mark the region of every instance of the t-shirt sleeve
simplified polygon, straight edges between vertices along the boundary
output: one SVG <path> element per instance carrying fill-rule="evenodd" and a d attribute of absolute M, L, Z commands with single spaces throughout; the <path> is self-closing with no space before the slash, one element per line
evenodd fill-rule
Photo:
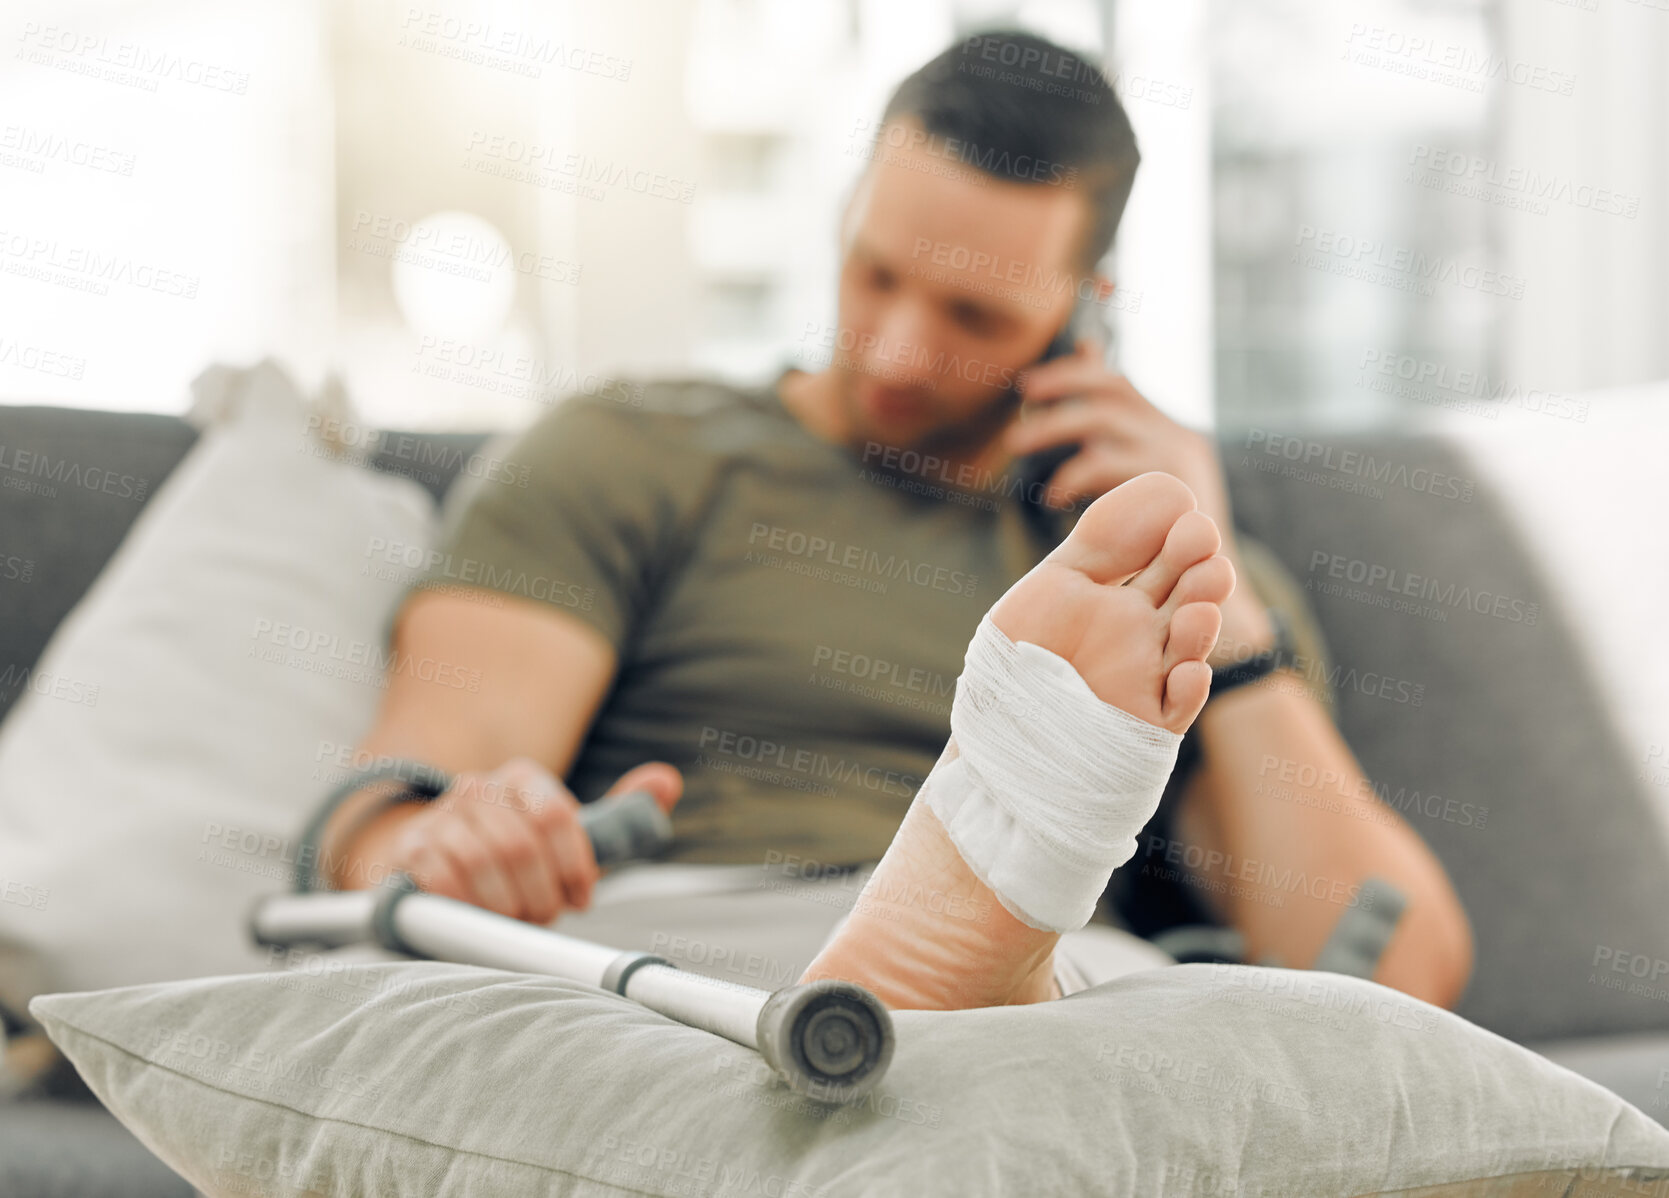
<path fill-rule="evenodd" d="M 542 602 L 589 623 L 620 652 L 639 626 L 673 552 L 679 526 L 675 473 L 688 457 L 659 448 L 643 414 L 606 399 L 579 394 L 566 399 L 514 439 L 486 447 L 477 470 L 449 492 L 435 551 L 411 588 L 471 587 Z"/>

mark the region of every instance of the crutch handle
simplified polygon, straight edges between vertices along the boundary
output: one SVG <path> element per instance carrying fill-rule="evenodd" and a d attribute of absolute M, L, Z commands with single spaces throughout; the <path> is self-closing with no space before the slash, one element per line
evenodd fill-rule
<path fill-rule="evenodd" d="M 648 791 L 632 791 L 598 799 L 582 805 L 579 814 L 580 823 L 589 835 L 598 864 L 607 865 L 656 855 L 669 845 L 673 838 L 671 819 Z"/>
<path fill-rule="evenodd" d="M 367 890 L 309 892 L 314 901 L 300 906 L 277 900 L 293 896 L 265 896 L 252 907 L 247 925 L 253 942 L 264 947 L 289 947 L 303 942 L 333 948 L 377 937 L 372 914 L 378 909 L 377 896 Z M 610 865 L 657 854 L 673 841 L 671 820 L 648 791 L 632 791 L 599 799 L 581 806 L 578 819 L 590 838 L 599 865 Z M 416 886 L 404 875 L 391 875 L 379 890 L 416 890 Z"/>

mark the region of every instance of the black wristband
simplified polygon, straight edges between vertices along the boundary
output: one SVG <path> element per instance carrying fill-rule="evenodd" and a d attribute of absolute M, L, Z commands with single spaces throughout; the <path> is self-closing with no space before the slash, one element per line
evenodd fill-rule
<path fill-rule="evenodd" d="M 378 810 L 406 801 L 429 801 L 444 792 L 451 782 L 450 777 L 435 767 L 414 760 L 396 759 L 362 770 L 351 776 L 327 795 L 305 829 L 298 848 L 293 889 L 297 893 L 308 893 L 321 888 L 315 862 L 321 837 L 328 822 L 337 809 L 352 795 L 379 781 L 396 781 L 401 783 L 401 789 L 390 794 Z"/>
<path fill-rule="evenodd" d="M 1286 620 L 1279 611 L 1268 609 L 1267 614 L 1275 630 L 1276 638 L 1274 646 L 1223 669 L 1213 672 L 1208 702 L 1231 690 L 1259 680 L 1285 665 L 1294 653 Z"/>

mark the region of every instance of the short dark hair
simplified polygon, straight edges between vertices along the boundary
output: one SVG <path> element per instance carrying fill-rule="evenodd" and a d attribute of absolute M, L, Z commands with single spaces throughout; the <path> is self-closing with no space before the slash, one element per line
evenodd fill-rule
<path fill-rule="evenodd" d="M 1079 267 L 1088 272 L 1110 248 L 1130 192 L 1140 158 L 1132 128 L 1108 80 L 1093 61 L 1032 33 L 1016 30 L 997 30 L 964 37 L 903 80 L 883 111 L 882 124 L 912 118 L 963 162 L 993 177 L 1025 183 L 1073 183 L 1085 193 L 1093 217 L 1079 252 Z"/>

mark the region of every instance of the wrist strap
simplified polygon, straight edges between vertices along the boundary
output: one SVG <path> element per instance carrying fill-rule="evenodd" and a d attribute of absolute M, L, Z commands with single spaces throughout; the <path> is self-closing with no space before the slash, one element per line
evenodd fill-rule
<path fill-rule="evenodd" d="M 1267 608 L 1267 614 L 1275 630 L 1276 638 L 1272 647 L 1222 670 L 1213 672 L 1208 702 L 1231 690 L 1259 680 L 1286 664 L 1294 653 L 1288 623 L 1280 611 Z"/>
<path fill-rule="evenodd" d="M 369 810 L 350 831 L 357 831 L 369 817 L 398 803 L 416 801 L 427 802 L 444 792 L 451 782 L 450 777 L 436 767 L 411 759 L 393 759 L 356 772 L 327 795 L 305 829 L 298 848 L 293 889 L 296 893 L 307 893 L 329 887 L 321 886 L 316 865 L 320 840 L 332 815 L 350 796 L 375 783 L 388 780 L 401 782 L 401 789 L 391 792 L 380 806 Z"/>

